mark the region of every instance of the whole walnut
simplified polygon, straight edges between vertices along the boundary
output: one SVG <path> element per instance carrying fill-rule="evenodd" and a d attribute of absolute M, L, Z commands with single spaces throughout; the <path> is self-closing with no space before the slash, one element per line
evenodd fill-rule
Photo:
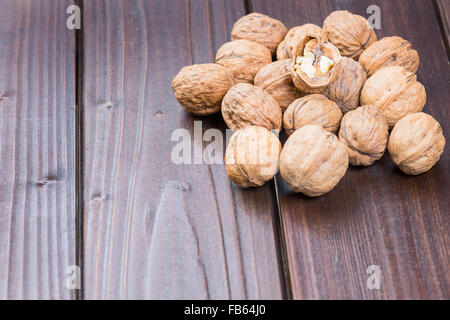
<path fill-rule="evenodd" d="M 274 98 L 262 89 L 250 84 L 239 83 L 230 89 L 225 96 L 222 102 L 222 115 L 224 120 L 230 129 L 234 131 L 238 129 L 253 125 L 261 126 L 270 129 L 281 130 L 282 115 L 280 107 Z"/>
<path fill-rule="evenodd" d="M 286 34 L 287 30 L 283 23 L 266 15 L 258 13 L 251 13 L 239 19 L 234 25 L 231 34 L 231 39 L 234 40 L 241 40 L 240 39 L 253 41 L 261 44 L 268 48 L 271 52 L 271 54 L 275 54 L 278 44 L 282 41 Z"/>
<path fill-rule="evenodd" d="M 258 43 L 246 40 L 237 40 L 235 41 L 227 42 L 219 49 L 216 55 L 216 63 L 226 68 L 235 78 L 236 82 L 253 83 L 254 77 L 259 70 L 266 65 L 272 62 L 272 57 L 269 49 Z"/>
<path fill-rule="evenodd" d="M 387 120 L 391 129 L 396 122 L 408 114 L 421 111 L 426 103 L 426 92 L 424 87 L 417 79 L 416 75 L 399 66 L 394 66 L 381 69 L 367 80 L 361 92 L 361 96 L 360 100 L 362 105 L 371 104 L 380 109 Z"/>
<path fill-rule="evenodd" d="M 277 52 L 277 60 L 281 60 L 285 59 L 292 58 L 295 48 L 300 41 L 309 34 L 311 34 L 316 36 L 320 36 L 322 30 L 319 26 L 312 24 L 305 24 L 305 25 L 294 27 L 289 30 L 286 35 L 283 41 L 278 45 Z"/>
<path fill-rule="evenodd" d="M 232 75 L 223 67 L 219 65 L 210 63 L 208 64 L 198 64 L 182 68 L 172 81 L 172 87 L 176 98 L 185 110 L 190 113 L 197 115 L 208 115 L 220 111 L 222 99 L 230 88 L 234 85 L 234 80 Z"/>
<path fill-rule="evenodd" d="M 342 117 L 342 112 L 336 103 L 328 99 L 324 96 L 320 94 L 312 94 L 296 100 L 288 107 L 283 116 L 283 126 L 287 134 L 290 135 L 296 130 L 306 125 L 318 125 L 330 132 L 335 132 L 338 130 Z"/>
<path fill-rule="evenodd" d="M 294 52 L 292 60 L 293 66 L 291 69 L 291 75 L 295 86 L 301 91 L 307 93 L 321 93 L 337 76 L 340 70 L 341 62 L 341 56 L 338 49 L 330 43 L 325 42 L 319 37 L 310 34 L 304 37 L 302 41 L 298 43 Z"/>
<path fill-rule="evenodd" d="M 388 150 L 392 160 L 404 173 L 412 175 L 418 175 L 428 171 L 438 162 L 443 151 L 446 143 L 441 127 L 437 121 L 431 115 L 420 112 L 410 114 L 398 121 L 391 133 L 388 144 Z"/>
<path fill-rule="evenodd" d="M 232 181 L 240 187 L 251 187 L 262 186 L 266 181 L 271 180 L 278 171 L 279 159 L 281 148 L 281 144 L 276 135 L 265 128 L 257 126 L 250 126 L 245 128 L 237 130 L 232 136 L 226 150 L 225 159 L 226 172 Z"/>
<path fill-rule="evenodd" d="M 339 106 L 344 114 L 356 108 L 360 105 L 360 93 L 367 79 L 366 73 L 363 67 L 356 61 L 350 58 L 342 57 L 340 71 L 335 79 L 329 86 L 325 88 L 324 93 L 328 98 L 336 102 Z"/>
<path fill-rule="evenodd" d="M 340 141 L 346 146 L 349 157 L 350 164 L 357 166 L 368 166 L 372 164 L 377 160 L 381 159 L 385 151 L 389 134 L 387 121 L 381 112 L 374 106 L 367 105 L 360 107 L 345 114 L 342 120 L 339 135 Z"/>
<path fill-rule="evenodd" d="M 254 81 L 255 86 L 257 86 L 263 89 L 271 95 L 279 104 L 283 112 L 295 99 L 296 99 L 304 95 L 294 86 L 290 72 L 291 64 L 291 59 L 286 59 L 271 63 L 262 68 L 256 75 Z"/>
<path fill-rule="evenodd" d="M 332 190 L 346 173 L 349 163 L 347 152 L 345 147 L 334 134 L 324 130 L 322 127 L 314 125 L 307 125 L 297 130 L 288 138 L 280 155 L 280 173 L 282 177 L 295 192 L 300 192 L 308 196 L 313 197 L 322 195 Z"/>
<path fill-rule="evenodd" d="M 343 56 L 346 56 L 357 60 L 362 52 L 378 39 L 374 31 L 371 27 L 366 19 L 362 16 L 353 14 L 348 11 L 342 10 L 332 12 L 324 21 L 322 31 L 322 36 L 336 46 L 340 51 Z"/>
<path fill-rule="evenodd" d="M 406 40 L 397 36 L 385 37 L 369 46 L 361 55 L 358 62 L 363 66 L 369 76 L 373 75 L 374 73 L 383 68 L 391 66 L 401 66 L 410 72 L 416 73 L 419 65 L 419 56 L 416 50 L 412 49 L 411 44 Z"/>

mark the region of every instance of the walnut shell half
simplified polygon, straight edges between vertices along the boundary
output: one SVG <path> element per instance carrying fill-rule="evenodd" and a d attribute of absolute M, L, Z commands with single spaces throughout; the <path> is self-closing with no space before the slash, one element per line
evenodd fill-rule
<path fill-rule="evenodd" d="M 258 43 L 246 40 L 237 40 L 235 41 L 227 42 L 219 49 L 216 55 L 216 63 L 226 68 L 235 78 L 236 82 L 253 83 L 254 77 L 259 70 L 266 65 L 272 62 L 272 57 L 269 49 Z"/>
<path fill-rule="evenodd" d="M 341 63 L 341 56 L 338 49 L 330 43 L 323 42 L 321 38 L 314 35 L 307 35 L 298 44 L 293 55 L 291 73 L 294 85 L 301 91 L 307 93 L 321 93 L 337 76 L 340 71 Z"/>
<path fill-rule="evenodd" d="M 280 173 L 282 177 L 295 192 L 300 192 L 311 197 L 320 196 L 332 190 L 346 173 L 349 164 L 349 160 L 345 146 L 341 143 L 335 135 L 316 125 L 307 125 L 294 132 L 288 139 L 285 144 L 280 155 Z"/>
<path fill-rule="evenodd" d="M 251 13 L 239 19 L 234 25 L 231 34 L 231 39 L 234 40 L 241 40 L 240 39 L 253 41 L 261 44 L 268 48 L 271 52 L 271 54 L 274 54 L 277 48 L 278 44 L 282 41 L 286 34 L 287 30 L 283 23 L 266 15 L 258 13 Z"/>
<path fill-rule="evenodd" d="M 417 79 L 416 75 L 399 66 L 394 66 L 381 69 L 367 80 L 361 92 L 361 104 L 365 105 L 370 104 L 380 109 L 387 120 L 391 129 L 396 122 L 408 114 L 421 111 L 426 103 L 426 92 L 424 87 Z"/>
<path fill-rule="evenodd" d="M 330 132 L 335 132 L 338 130 L 342 117 L 342 112 L 336 103 L 319 94 L 312 94 L 296 100 L 288 107 L 283 116 L 283 126 L 287 134 L 290 135 L 296 130 L 306 125 L 318 125 Z"/>
<path fill-rule="evenodd" d="M 281 144 L 276 135 L 265 128 L 257 126 L 251 126 L 237 130 L 231 137 L 226 150 L 225 159 L 226 171 L 231 180 L 239 186 L 244 188 L 251 187 L 262 186 L 266 181 L 271 180 L 278 171 L 279 157 L 281 149 Z"/>
<path fill-rule="evenodd" d="M 322 31 L 322 36 L 338 48 L 343 56 L 346 56 L 357 60 L 362 52 L 377 40 L 377 36 L 365 18 L 345 10 L 333 11 L 324 21 Z"/>
<path fill-rule="evenodd" d="M 291 59 L 286 59 L 284 60 L 277 61 L 263 67 L 256 75 L 254 81 L 255 86 L 257 86 L 263 89 L 271 95 L 279 104 L 283 112 L 293 101 L 303 95 L 293 84 L 290 70 L 291 66 Z"/>
<path fill-rule="evenodd" d="M 361 55 L 359 59 L 359 62 L 367 72 L 368 76 L 372 75 L 380 69 L 391 66 L 401 66 L 410 72 L 415 73 L 419 66 L 419 56 L 416 50 L 412 49 L 411 44 L 406 40 L 397 36 L 385 37 L 369 46 Z"/>
<path fill-rule="evenodd" d="M 392 160 L 403 172 L 412 175 L 418 175 L 428 171 L 438 162 L 445 146 L 446 141 L 439 123 L 431 116 L 424 113 L 420 112 L 410 114 L 398 121 L 391 133 L 388 144 L 388 150 Z"/>
<path fill-rule="evenodd" d="M 282 116 L 281 110 L 276 100 L 261 88 L 249 84 L 239 83 L 228 91 L 222 102 L 222 111 L 223 119 L 231 130 L 235 131 L 238 129 L 253 125 L 261 126 L 271 130 L 271 129 L 280 130 L 281 126 Z"/>
<path fill-rule="evenodd" d="M 348 112 L 356 108 L 360 105 L 360 93 L 367 79 L 366 73 L 363 67 L 359 63 L 352 59 L 347 57 L 342 57 L 341 62 L 341 68 L 336 78 L 329 86 L 325 88 L 324 93 L 328 98 L 336 102 L 344 113 Z"/>
<path fill-rule="evenodd" d="M 385 151 L 389 134 L 387 121 L 380 111 L 375 106 L 362 106 L 345 114 L 342 120 L 339 135 L 340 141 L 346 146 L 349 157 L 350 163 L 355 166 L 368 166 L 372 164 L 377 160 L 381 159 Z"/>
<path fill-rule="evenodd" d="M 292 58 L 295 48 L 299 42 L 303 41 L 303 38 L 310 34 L 317 36 L 320 36 L 322 30 L 319 26 L 312 24 L 305 24 L 305 25 L 294 27 L 289 30 L 286 35 L 283 41 L 278 45 L 277 52 L 277 60 L 281 60 L 285 59 Z"/>
<path fill-rule="evenodd" d="M 223 67 L 219 65 L 210 63 L 208 64 L 200 64 L 189 66 L 182 68 L 172 81 L 172 87 L 176 98 L 182 106 L 185 111 L 197 115 L 208 115 L 220 111 L 222 99 L 230 88 L 234 85 L 234 80 L 231 74 Z"/>

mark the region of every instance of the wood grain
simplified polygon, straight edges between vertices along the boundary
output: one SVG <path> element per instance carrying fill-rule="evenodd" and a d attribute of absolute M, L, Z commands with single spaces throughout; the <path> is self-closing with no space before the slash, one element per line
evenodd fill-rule
<path fill-rule="evenodd" d="M 280 200 L 293 295 L 297 299 L 449 299 L 448 255 L 449 241 L 448 210 L 449 205 L 449 148 L 448 145 L 439 163 L 428 173 L 415 177 L 405 175 L 395 168 L 388 155 L 369 168 L 351 168 L 335 190 L 317 199 L 311 199 L 292 193 L 286 184 L 279 180 Z M 310 23 L 321 25 L 324 18 L 333 10 L 344 9 L 366 16 L 366 8 L 373 3 L 381 7 L 382 29 L 376 31 L 379 37 L 394 35 L 399 35 L 409 40 L 420 54 L 421 60 L 418 77 L 427 89 L 427 104 L 424 111 L 434 116 L 441 124 L 447 140 L 449 142 L 448 103 L 450 96 L 447 85 L 450 75 L 446 54 L 432 2 L 419 0 L 403 1 L 372 0 L 364 1 L 322 1 L 294 0 L 278 1 L 276 5 L 271 0 L 253 0 L 253 11 L 264 13 L 281 20 L 289 27 Z M 368 275 L 365 270 L 371 265 L 378 265 L 381 270 L 381 290 L 369 290 L 366 286 Z"/>
<path fill-rule="evenodd" d="M 75 101 L 75 33 L 66 28 L 66 9 L 72 2 L 56 0 L 16 1 L 0 0 L 0 11 L 0 299 L 69 299 L 74 297 L 74 292 L 66 288 L 67 268 L 75 263 L 75 211 L 74 207 L 75 173 L 74 163 Z"/>
<path fill-rule="evenodd" d="M 171 153 L 176 141 L 170 141 L 175 129 L 186 129 L 191 136 L 197 129 L 201 134 L 210 129 L 216 129 L 225 134 L 225 126 L 220 115 L 198 118 L 187 115 L 175 100 L 170 82 L 182 66 L 213 61 L 216 50 L 227 40 L 233 22 L 244 13 L 243 1 L 182 1 L 178 0 L 158 1 L 100 1 L 85 1 L 83 37 L 84 47 L 84 177 L 84 280 L 85 298 L 90 299 L 181 299 L 246 299 L 277 299 L 282 297 L 282 291 L 274 225 L 275 204 L 272 197 L 273 185 L 251 190 L 239 190 L 227 178 L 223 165 L 192 164 L 176 165 L 171 161 Z M 199 141 L 192 144 L 204 148 L 208 143 Z"/>
<path fill-rule="evenodd" d="M 450 41 L 450 2 L 447 0 L 434 0 L 435 2 L 438 15 L 438 17 L 440 21 L 441 30 L 444 44 L 446 46 L 448 59 L 450 59 L 450 51 L 449 47 Z"/>

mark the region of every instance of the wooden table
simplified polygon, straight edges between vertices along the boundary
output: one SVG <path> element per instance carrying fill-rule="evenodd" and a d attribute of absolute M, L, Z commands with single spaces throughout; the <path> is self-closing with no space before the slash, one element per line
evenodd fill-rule
<path fill-rule="evenodd" d="M 186 115 L 175 100 L 170 83 L 181 67 L 191 64 L 211 62 L 220 46 L 230 39 L 230 30 L 238 18 L 252 11 L 264 13 L 281 20 L 289 27 L 309 23 L 319 24 L 332 10 L 345 9 L 367 17 L 366 8 L 373 3 L 381 8 L 382 25 L 377 37 L 399 35 L 409 40 L 419 52 L 421 59 L 418 77 L 427 89 L 427 104 L 424 110 L 439 121 L 449 142 L 449 2 L 445 0 L 347 0 L 164 0 L 86 0 L 77 2 L 82 12 L 82 29 L 77 31 L 66 28 L 68 0 L 0 0 L 0 299 L 284 299 L 449 299 L 449 146 L 438 164 L 429 172 L 417 177 L 406 176 L 397 170 L 387 155 L 369 168 L 351 168 L 335 190 L 324 196 L 312 199 L 292 193 L 280 177 L 260 188 L 243 190 L 229 182 L 222 164 L 176 165 L 171 160 L 173 130 L 185 128 L 191 134 L 217 128 L 224 134 L 226 127 L 220 115 L 203 118 Z M 381 273 L 381 289 L 367 288 L 367 267 L 377 265 Z M 70 286 L 76 265 L 81 267 L 81 290 Z M 199 151 L 210 143 L 206 140 L 192 148 Z"/>

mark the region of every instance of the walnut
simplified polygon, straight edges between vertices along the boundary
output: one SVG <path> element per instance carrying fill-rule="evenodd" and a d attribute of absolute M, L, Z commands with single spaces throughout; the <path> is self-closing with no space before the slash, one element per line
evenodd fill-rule
<path fill-rule="evenodd" d="M 356 108 L 360 105 L 360 92 L 367 78 L 364 68 L 357 62 L 350 58 L 342 57 L 341 64 L 341 68 L 336 78 L 329 86 L 325 88 L 324 93 L 328 98 L 336 102 L 344 113 L 345 113 Z"/>
<path fill-rule="evenodd" d="M 246 40 L 237 40 L 235 41 L 227 42 L 219 49 L 216 55 L 216 63 L 226 68 L 235 78 L 236 82 L 253 83 L 254 75 L 264 66 L 272 62 L 272 57 L 269 49 L 258 43 Z"/>
<path fill-rule="evenodd" d="M 261 186 L 267 181 L 273 178 L 278 171 L 279 157 L 281 149 L 281 144 L 276 135 L 265 128 L 257 126 L 250 126 L 245 128 L 237 130 L 232 136 L 226 150 L 225 159 L 226 171 L 231 180 L 240 187 L 252 187 Z"/>
<path fill-rule="evenodd" d="M 249 84 L 239 83 L 228 91 L 222 102 L 222 112 L 223 118 L 230 129 L 234 131 L 241 128 L 252 125 L 262 126 L 270 130 L 273 129 L 278 130 L 281 128 L 282 116 L 281 110 L 276 100 L 261 88 Z"/>
<path fill-rule="evenodd" d="M 381 159 L 385 151 L 389 135 L 387 122 L 384 116 L 376 107 L 368 105 L 360 107 L 345 114 L 342 120 L 339 135 L 340 141 L 346 146 L 349 157 L 350 163 L 355 166 L 369 166 L 377 160 Z"/>
<path fill-rule="evenodd" d="M 334 80 L 339 72 L 341 63 L 341 57 L 338 49 L 330 43 L 323 42 L 321 38 L 313 35 L 308 35 L 297 45 L 292 59 L 293 65 L 291 73 L 294 84 L 300 91 L 307 93 L 319 93 Z"/>
<path fill-rule="evenodd" d="M 427 114 L 420 112 L 410 114 L 398 121 L 391 133 L 388 144 L 388 151 L 393 162 L 405 173 L 412 175 L 418 175 L 428 171 L 437 163 L 444 149 L 446 141 L 443 134 L 440 124 L 431 116 Z"/>
<path fill-rule="evenodd" d="M 189 66 L 182 68 L 172 81 L 172 86 L 176 98 L 185 110 L 190 113 L 197 115 L 208 115 L 220 111 L 222 99 L 230 88 L 234 85 L 234 80 L 231 74 L 223 67 L 219 65 L 210 63 L 208 64 L 200 64 Z"/>
<path fill-rule="evenodd" d="M 412 49 L 411 44 L 406 40 L 397 36 L 392 37 L 385 37 L 369 46 L 361 55 L 359 59 L 359 62 L 367 72 L 369 76 L 373 75 L 374 73 L 383 68 L 391 66 L 401 66 L 410 72 L 416 73 L 419 65 L 419 56 L 416 50 Z"/>
<path fill-rule="evenodd" d="M 281 60 L 289 58 L 292 58 L 296 45 L 303 40 L 303 38 L 310 34 L 317 36 L 320 36 L 321 32 L 321 28 L 319 26 L 312 24 L 305 24 L 305 25 L 294 27 L 289 30 L 286 35 L 283 41 L 278 45 L 277 52 L 277 60 Z"/>
<path fill-rule="evenodd" d="M 410 113 L 418 112 L 422 110 L 426 102 L 426 92 L 424 86 L 416 80 L 416 75 L 399 66 L 394 66 L 381 69 L 367 80 L 361 92 L 361 96 L 360 100 L 362 105 L 370 104 L 380 109 L 388 122 L 391 129 L 399 119 Z"/>
<path fill-rule="evenodd" d="M 255 86 L 257 86 L 263 89 L 271 95 L 279 104 L 283 112 L 295 99 L 297 99 L 303 95 L 293 84 L 290 71 L 291 65 L 291 59 L 286 59 L 271 63 L 262 68 L 256 75 L 254 81 Z"/>
<path fill-rule="evenodd" d="M 295 192 L 300 192 L 311 197 L 320 196 L 332 190 L 338 183 L 345 174 L 348 168 L 349 160 L 345 146 L 339 141 L 335 135 L 316 125 L 307 125 L 295 131 L 288 139 L 284 146 L 280 155 L 280 173 L 283 178 Z"/>
<path fill-rule="evenodd" d="M 346 56 L 357 60 L 362 52 L 374 42 L 377 40 L 377 36 L 365 18 L 359 15 L 355 15 L 348 11 L 343 10 L 341 11 L 333 11 L 324 21 L 322 31 L 322 36 L 338 48 L 343 56 Z"/>
<path fill-rule="evenodd" d="M 283 116 L 283 126 L 287 134 L 290 135 L 296 130 L 306 125 L 314 124 L 322 127 L 329 132 L 335 132 L 338 130 L 342 116 L 342 112 L 336 103 L 319 94 L 312 94 L 296 100 L 288 107 Z"/>
<path fill-rule="evenodd" d="M 239 19 L 234 25 L 231 34 L 231 39 L 234 40 L 241 40 L 240 39 L 253 41 L 261 44 L 268 48 L 271 52 L 271 54 L 275 54 L 278 44 L 282 41 L 286 34 L 287 30 L 283 23 L 266 15 L 258 13 L 251 13 Z"/>

